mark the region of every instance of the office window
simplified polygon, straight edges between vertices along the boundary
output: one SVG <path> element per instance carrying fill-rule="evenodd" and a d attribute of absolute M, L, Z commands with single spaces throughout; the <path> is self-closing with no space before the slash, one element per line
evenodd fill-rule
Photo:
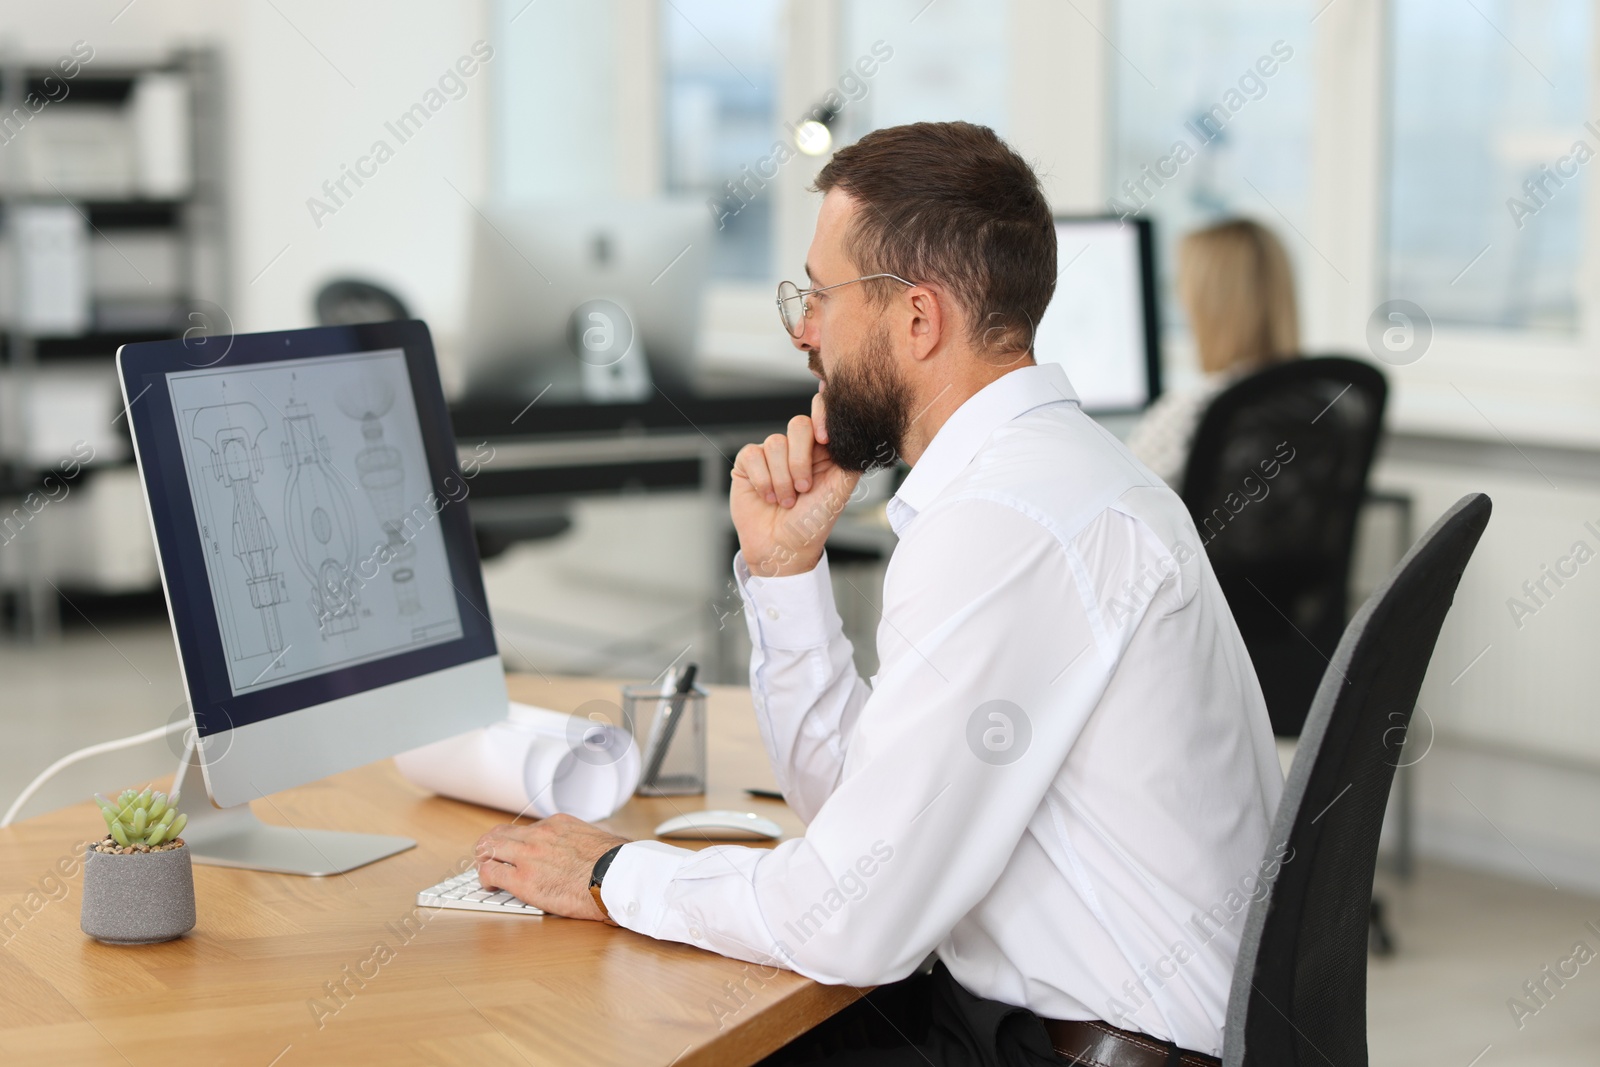
<path fill-rule="evenodd" d="M 721 206 L 712 270 L 715 277 L 760 280 L 773 274 L 774 189 L 748 177 L 766 168 L 781 130 L 777 108 L 784 42 L 781 34 L 782 0 L 664 0 L 659 9 L 663 98 L 665 183 L 669 193 L 693 196 Z"/>
<path fill-rule="evenodd" d="M 1577 326 L 1585 178 L 1600 147 L 1596 125 L 1586 126 L 1591 42 L 1590 4 L 1584 0 L 1476 0 L 1472 8 L 1450 0 L 1393 0 L 1391 7 L 1391 100 L 1386 251 L 1388 296 L 1417 302 L 1436 323 L 1572 332 Z"/>
<path fill-rule="evenodd" d="M 872 129 L 914 122 L 964 120 L 988 126 L 1005 135 L 1009 81 L 1009 3 L 988 0 L 846 0 L 842 6 L 841 69 L 874 69 L 871 77 L 858 77 L 845 83 L 838 132 L 840 143 L 851 142 Z M 864 57 L 871 61 L 863 68 L 854 67 Z"/>
<path fill-rule="evenodd" d="M 1273 0 L 1120 0 L 1115 6 L 1114 49 L 1110 57 L 1114 100 L 1108 182 L 1113 213 L 1132 212 L 1155 220 L 1164 320 L 1170 327 L 1183 322 L 1172 288 L 1175 247 L 1183 233 L 1230 216 L 1250 216 L 1277 233 L 1297 268 L 1316 253 L 1299 234 L 1307 232 L 1313 69 L 1310 23 L 1306 5 Z M 1072 252 L 1062 249 L 1063 264 Z"/>

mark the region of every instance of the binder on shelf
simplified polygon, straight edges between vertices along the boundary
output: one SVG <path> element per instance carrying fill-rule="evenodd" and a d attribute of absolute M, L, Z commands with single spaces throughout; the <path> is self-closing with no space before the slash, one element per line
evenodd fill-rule
<path fill-rule="evenodd" d="M 135 83 L 128 106 L 133 128 L 138 193 L 150 199 L 178 199 L 188 195 L 192 184 L 190 113 L 190 88 L 188 79 L 178 73 L 153 72 L 140 76 Z"/>
<path fill-rule="evenodd" d="M 17 319 L 22 329 L 36 335 L 76 335 L 87 331 L 91 322 L 89 249 L 87 222 L 74 205 L 64 203 L 24 203 L 12 207 L 12 232 L 17 251 L 18 293 Z"/>

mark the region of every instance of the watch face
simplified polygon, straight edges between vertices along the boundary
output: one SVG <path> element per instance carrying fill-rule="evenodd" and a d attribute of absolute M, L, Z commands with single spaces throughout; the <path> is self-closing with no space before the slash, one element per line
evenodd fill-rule
<path fill-rule="evenodd" d="M 622 845 L 618 845 L 604 853 L 596 862 L 592 871 L 590 886 L 596 893 L 598 898 L 598 890 L 601 885 L 606 872 Z"/>

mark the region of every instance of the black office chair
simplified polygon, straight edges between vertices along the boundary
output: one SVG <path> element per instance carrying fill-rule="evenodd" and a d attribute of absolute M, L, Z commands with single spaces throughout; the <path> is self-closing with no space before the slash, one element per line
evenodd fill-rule
<path fill-rule="evenodd" d="M 363 280 L 346 278 L 330 281 L 319 289 L 314 299 L 314 306 L 319 325 L 348 325 L 409 319 L 411 315 L 403 301 L 391 291 L 381 286 Z"/>
<path fill-rule="evenodd" d="M 1183 496 L 1254 663 L 1276 735 L 1297 736 L 1348 617 L 1347 591 L 1355 529 L 1382 423 L 1387 391 L 1384 375 L 1369 364 L 1338 356 L 1280 363 L 1240 381 L 1216 396 L 1198 425 L 1186 469 Z"/>
<path fill-rule="evenodd" d="M 1405 734 L 1442 625 L 1463 572 L 1488 521 L 1492 505 L 1486 495 L 1476 494 L 1463 498 L 1422 537 L 1347 627 L 1317 690 L 1276 815 L 1266 858 L 1286 857 L 1268 893 L 1249 908 L 1236 963 L 1224 1038 L 1223 1067 L 1359 1067 L 1366 1064 L 1366 983 L 1368 912 L 1380 832 L 1399 753 L 1396 741 Z"/>
<path fill-rule="evenodd" d="M 518 543 L 553 539 L 570 532 L 574 520 L 564 511 L 549 510 L 563 505 L 553 505 L 533 513 L 483 520 L 477 514 L 473 515 L 474 532 L 481 562 L 499 557 Z"/>

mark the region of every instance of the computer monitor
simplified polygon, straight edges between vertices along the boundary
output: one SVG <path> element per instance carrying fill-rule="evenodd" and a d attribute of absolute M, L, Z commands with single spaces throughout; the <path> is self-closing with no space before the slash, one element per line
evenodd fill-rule
<path fill-rule="evenodd" d="M 1153 238 L 1150 220 L 1097 217 L 1058 216 L 1056 222 L 1058 276 L 1054 296 L 1035 332 L 1035 360 L 1063 364 L 1085 410 L 1095 415 L 1140 411 L 1161 393 L 1160 331 L 1153 256 Z"/>
<path fill-rule="evenodd" d="M 505 718 L 508 704 L 465 500 L 471 483 L 458 458 L 428 329 L 418 320 L 123 345 L 117 363 L 195 733 L 180 786 L 190 820 L 185 836 L 197 861 L 308 874 L 337 873 L 413 846 L 409 839 L 265 825 L 251 817 L 247 802 Z"/>
<path fill-rule="evenodd" d="M 464 348 L 466 395 L 535 396 L 546 392 L 547 401 L 636 402 L 650 398 L 658 386 L 672 391 L 688 383 L 693 369 L 699 313 L 710 261 L 713 221 L 703 205 L 678 199 L 566 201 L 487 209 L 474 217 Z"/>

